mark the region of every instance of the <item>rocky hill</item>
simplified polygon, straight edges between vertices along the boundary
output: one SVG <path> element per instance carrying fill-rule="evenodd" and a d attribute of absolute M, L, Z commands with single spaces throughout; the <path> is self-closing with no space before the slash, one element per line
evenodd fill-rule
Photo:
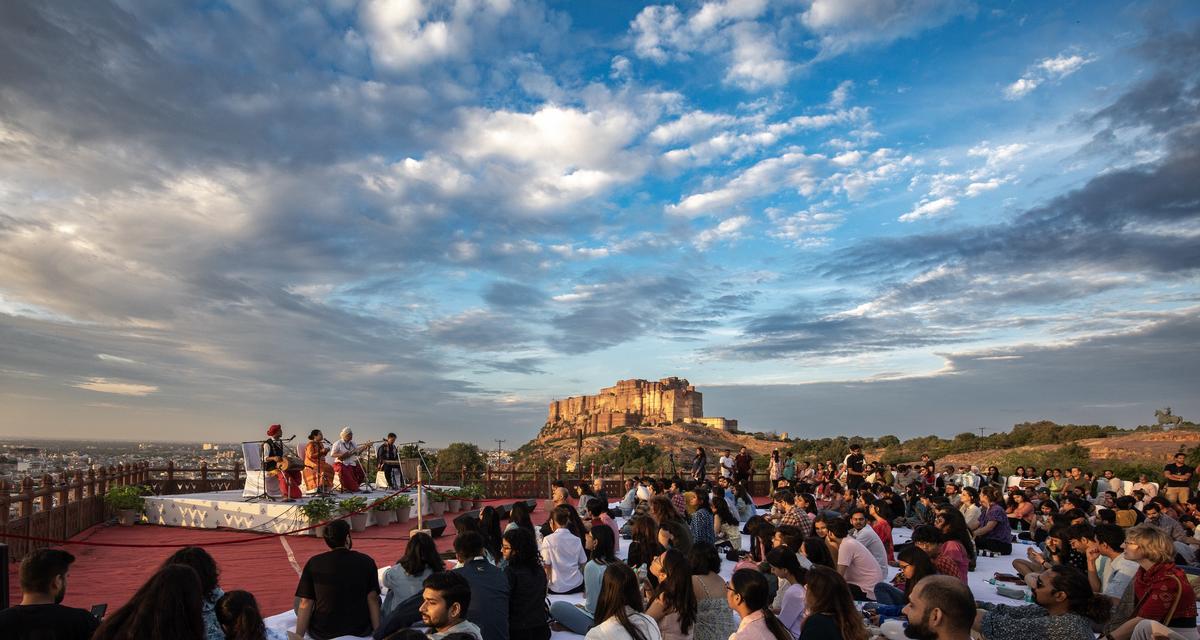
<path fill-rule="evenodd" d="M 1151 467 L 1168 463 L 1174 454 L 1182 450 L 1190 450 L 1200 445 L 1200 431 L 1182 430 L 1172 430 L 1159 432 L 1140 432 L 1112 437 L 1082 439 L 1074 442 L 1087 450 L 1095 468 L 1117 465 L 1143 465 Z M 1024 454 L 1031 458 L 1057 449 L 1062 445 L 1036 445 L 999 450 L 984 450 L 945 456 L 938 462 L 959 465 L 978 465 L 984 467 L 1006 460 L 1018 459 Z M 876 456 L 883 455 L 881 450 L 876 452 Z"/>

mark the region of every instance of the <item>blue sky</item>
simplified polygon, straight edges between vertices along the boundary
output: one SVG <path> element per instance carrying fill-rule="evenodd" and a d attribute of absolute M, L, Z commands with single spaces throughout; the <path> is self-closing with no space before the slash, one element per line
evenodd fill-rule
<path fill-rule="evenodd" d="M 8 2 L 0 12 L 0 434 L 231 440 L 278 421 L 295 431 L 349 424 L 366 433 L 398 430 L 434 442 L 532 437 L 551 399 L 595 391 L 620 379 L 684 375 L 705 392 L 707 414 L 739 418 L 744 428 L 804 435 L 953 433 L 1038 419 L 1135 425 L 1166 404 L 1185 416 L 1199 412 L 1200 161 L 1196 160 L 1200 13 L 1192 3 L 987 3 L 953 0 L 636 3 L 366 0 L 170 4 L 130 1 L 58 4 Z"/>

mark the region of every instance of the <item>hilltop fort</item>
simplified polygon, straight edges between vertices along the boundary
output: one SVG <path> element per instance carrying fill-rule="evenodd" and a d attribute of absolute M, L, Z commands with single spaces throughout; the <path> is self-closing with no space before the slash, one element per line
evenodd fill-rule
<path fill-rule="evenodd" d="M 587 435 L 606 433 L 616 428 L 685 423 L 693 423 L 729 432 L 737 431 L 737 421 L 719 417 L 705 417 L 703 410 L 703 396 L 688 380 L 675 377 L 666 377 L 655 382 L 642 379 L 620 380 L 615 386 L 601 389 L 597 395 L 574 396 L 550 402 L 546 424 L 541 432 L 543 436 L 561 432 L 573 435 L 579 428 Z"/>

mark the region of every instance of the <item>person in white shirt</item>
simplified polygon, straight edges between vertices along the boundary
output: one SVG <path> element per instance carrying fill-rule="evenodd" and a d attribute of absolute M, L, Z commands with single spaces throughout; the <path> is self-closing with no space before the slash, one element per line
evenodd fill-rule
<path fill-rule="evenodd" d="M 1088 569 L 1088 578 L 1094 592 L 1101 593 L 1113 599 L 1115 603 L 1119 602 L 1139 569 L 1139 564 L 1126 558 L 1122 552 L 1125 536 L 1124 530 L 1117 525 L 1101 524 L 1094 528 L 1094 539 L 1089 541 L 1086 550 Z M 1107 561 L 1100 562 L 1101 558 Z"/>
<path fill-rule="evenodd" d="M 837 547 L 836 560 L 837 570 L 848 583 L 855 600 L 869 600 L 868 594 L 873 594 L 874 586 L 884 579 L 885 572 L 881 567 L 879 561 L 861 542 L 849 536 L 850 525 L 842 518 L 832 518 L 825 522 L 827 542 Z M 886 566 L 886 557 L 883 564 Z"/>
<path fill-rule="evenodd" d="M 1146 474 L 1141 474 L 1138 481 L 1133 484 L 1132 489 L 1133 491 L 1142 490 L 1148 500 L 1149 499 L 1157 496 L 1158 492 L 1157 486 L 1151 482 Z"/>
<path fill-rule="evenodd" d="M 589 630 L 586 635 L 587 640 L 661 640 L 661 633 L 655 620 L 644 612 L 645 608 L 637 575 L 625 564 L 618 562 L 611 564 L 604 573 L 601 590 L 594 619 L 601 622 Z"/>
<path fill-rule="evenodd" d="M 735 466 L 734 459 L 731 454 L 731 450 L 727 449 L 719 459 L 719 465 L 720 477 L 732 479 Z"/>
<path fill-rule="evenodd" d="M 558 594 L 575 593 L 582 590 L 584 578 L 581 568 L 589 562 L 579 538 L 567 528 L 571 518 L 568 506 L 560 505 L 553 510 L 550 517 L 551 531 L 541 542 L 540 551 L 547 575 L 549 592 Z"/>
<path fill-rule="evenodd" d="M 886 575 L 888 568 L 885 546 L 879 536 L 869 524 L 864 511 L 856 510 L 851 513 L 850 518 L 851 528 L 848 535 L 863 545 L 876 560 L 882 573 Z"/>
<path fill-rule="evenodd" d="M 1107 491 L 1113 491 L 1117 497 L 1124 495 L 1124 489 L 1123 480 L 1115 476 L 1112 470 L 1107 469 L 1102 472 L 1102 477 L 1097 480 L 1097 495 L 1102 495 Z"/>

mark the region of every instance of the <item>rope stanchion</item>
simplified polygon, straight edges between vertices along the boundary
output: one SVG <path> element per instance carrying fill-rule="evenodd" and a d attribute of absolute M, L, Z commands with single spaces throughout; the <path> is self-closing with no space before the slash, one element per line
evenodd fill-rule
<path fill-rule="evenodd" d="M 414 484 L 409 485 L 373 501 L 363 508 L 332 519 L 305 527 L 283 532 L 267 533 L 245 532 L 254 537 L 205 542 L 203 546 L 220 546 L 242 544 L 270 540 L 281 537 L 306 532 L 355 515 L 367 512 L 380 502 L 407 492 Z M 176 543 L 150 543 L 144 544 L 105 542 L 92 542 L 85 540 L 56 539 L 10 533 L 0 532 L 0 539 L 9 539 L 24 540 L 62 546 L 68 545 L 125 548 L 181 548 L 193 545 Z"/>

